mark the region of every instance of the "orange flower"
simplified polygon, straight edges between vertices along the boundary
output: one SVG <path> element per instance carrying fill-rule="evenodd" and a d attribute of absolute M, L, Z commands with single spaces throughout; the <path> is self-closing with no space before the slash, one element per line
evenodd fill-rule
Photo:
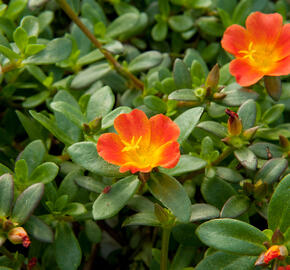
<path fill-rule="evenodd" d="M 283 27 L 283 19 L 281 15 L 277 13 L 271 14 L 264 14 L 260 12 L 254 12 L 246 19 L 246 29 L 239 25 L 232 25 L 226 29 L 221 44 L 224 49 L 236 57 L 237 58 L 230 63 L 230 73 L 235 76 L 238 83 L 243 86 L 248 86 L 253 84 L 260 80 L 264 75 L 273 76 L 288 75 L 290 72 L 290 24 L 285 24 Z"/>
<path fill-rule="evenodd" d="M 106 133 L 101 135 L 97 143 L 97 150 L 100 156 L 105 160 L 110 163 L 120 166 L 120 172 L 125 172 L 129 170 L 133 173 L 138 171 L 143 172 L 150 172 L 155 167 L 160 166 L 166 168 L 174 168 L 178 162 L 180 157 L 179 144 L 177 141 L 180 132 L 179 128 L 171 119 L 164 115 L 160 114 L 156 115 L 149 119 L 147 117 L 143 111 L 135 109 L 127 114 L 122 114 L 117 117 L 114 122 L 114 127 L 118 134 L 112 133 Z"/>
<path fill-rule="evenodd" d="M 264 255 L 264 263 L 268 264 L 270 261 L 276 258 L 283 260 L 288 254 L 288 252 L 285 246 L 273 245 L 268 249 Z"/>

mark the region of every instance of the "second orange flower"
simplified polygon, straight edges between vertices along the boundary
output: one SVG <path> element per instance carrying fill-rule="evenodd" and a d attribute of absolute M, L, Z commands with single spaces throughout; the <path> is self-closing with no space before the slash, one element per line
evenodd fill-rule
<path fill-rule="evenodd" d="M 171 119 L 164 115 L 160 114 L 154 116 L 148 119 L 144 112 L 135 108 L 134 110 L 129 113 L 119 115 L 114 122 L 114 127 L 118 134 L 112 133 L 106 133 L 101 135 L 97 143 L 97 150 L 100 156 L 105 160 L 110 163 L 120 166 L 120 172 L 125 172 L 129 170 L 133 173 L 138 171 L 143 172 L 149 172 L 155 167 L 160 166 L 166 168 L 171 168 L 175 167 L 179 160 L 180 156 L 179 143 L 177 142 L 180 132 L 179 127 Z"/>
<path fill-rule="evenodd" d="M 275 76 L 288 75 L 290 72 L 290 24 L 283 25 L 283 19 L 281 15 L 277 13 L 271 14 L 264 14 L 260 12 L 254 12 L 246 19 L 246 29 L 239 25 L 234 24 L 227 28 L 221 42 L 223 48 L 228 52 L 232 54 L 236 57 L 230 64 L 230 73 L 235 76 L 238 83 L 243 86 L 249 86 L 259 81 L 264 76 Z"/>

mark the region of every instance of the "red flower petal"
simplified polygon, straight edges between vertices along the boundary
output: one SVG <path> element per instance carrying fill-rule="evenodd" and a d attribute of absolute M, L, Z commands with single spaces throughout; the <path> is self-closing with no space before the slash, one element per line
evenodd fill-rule
<path fill-rule="evenodd" d="M 239 59 L 234 59 L 230 64 L 230 73 L 234 76 L 235 76 L 238 83 L 242 86 L 248 86 L 253 84 L 260 80 L 264 75 L 262 72 L 256 69 L 252 66 L 245 60 Z"/>
<path fill-rule="evenodd" d="M 283 18 L 280 14 L 276 13 L 272 14 L 264 14 L 260 12 L 255 12 L 248 16 L 248 17 L 246 21 L 246 27 L 249 32 L 254 43 L 258 43 L 263 44 L 264 48 L 265 47 L 269 46 L 274 47 L 279 37 L 280 33 L 282 29 L 283 22 Z"/>
<path fill-rule="evenodd" d="M 166 168 L 172 168 L 176 166 L 180 158 L 180 156 L 179 143 L 175 141 L 172 141 L 160 147 L 156 152 L 156 157 L 159 159 L 154 162 L 156 162 L 156 166 L 155 164 L 154 167 L 159 166 Z M 155 159 L 155 155 L 153 158 Z"/>
<path fill-rule="evenodd" d="M 146 115 L 143 111 L 137 109 L 133 109 L 130 113 L 124 114 L 119 115 L 115 120 L 114 122 L 114 126 L 120 137 L 120 138 L 126 142 L 130 143 L 133 137 L 133 135 L 136 141 L 142 136 L 142 138 L 140 142 L 140 147 L 147 147 L 150 141 L 151 132 L 150 125 L 149 121 Z"/>
<path fill-rule="evenodd" d="M 290 54 L 289 56 L 277 62 L 276 63 L 276 67 L 269 72 L 266 74 L 270 76 L 275 76 L 288 75 L 290 72 Z"/>
<path fill-rule="evenodd" d="M 162 114 L 158 114 L 150 118 L 149 120 L 151 127 L 151 139 L 150 144 L 153 145 L 159 146 L 166 143 L 170 141 L 174 141 L 178 139 L 180 132 L 180 130 L 177 124 L 173 122 L 170 118 Z"/>
<path fill-rule="evenodd" d="M 287 24 L 282 27 L 282 32 L 281 30 L 280 36 L 276 44 L 276 49 L 280 58 L 281 59 L 290 55 L 290 24 Z"/>
<path fill-rule="evenodd" d="M 288 266 L 281 266 L 277 269 L 280 270 L 290 270 L 290 265 L 286 265 Z"/>
<path fill-rule="evenodd" d="M 247 50 L 249 45 L 249 41 L 248 34 L 245 28 L 235 24 L 227 28 L 223 36 L 221 43 L 222 46 L 225 50 L 234 55 L 239 55 L 239 51 L 243 50 Z"/>
<path fill-rule="evenodd" d="M 99 154 L 102 158 L 108 162 L 116 165 L 120 165 L 128 161 L 126 159 L 127 154 L 125 152 L 121 152 L 124 147 L 123 143 L 121 142 L 120 138 L 117 134 L 113 133 L 105 133 L 100 136 L 97 143 L 97 150 Z"/>

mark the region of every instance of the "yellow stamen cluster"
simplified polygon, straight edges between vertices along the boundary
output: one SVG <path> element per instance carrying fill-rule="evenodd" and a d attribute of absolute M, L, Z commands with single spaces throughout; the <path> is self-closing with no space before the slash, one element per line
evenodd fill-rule
<path fill-rule="evenodd" d="M 122 142 L 125 146 L 122 150 L 122 152 L 132 151 L 136 150 L 140 148 L 139 144 L 142 138 L 142 137 L 141 135 L 135 143 L 135 136 L 133 136 L 130 143 L 126 142 L 127 141 L 122 140 Z"/>
<path fill-rule="evenodd" d="M 253 54 L 256 53 L 256 50 L 253 49 L 253 42 L 250 42 L 249 47 L 248 45 L 248 50 L 240 50 L 239 53 L 244 54 L 246 54 L 241 58 L 245 59 L 249 58 L 251 61 L 255 61 L 254 60 Z"/>

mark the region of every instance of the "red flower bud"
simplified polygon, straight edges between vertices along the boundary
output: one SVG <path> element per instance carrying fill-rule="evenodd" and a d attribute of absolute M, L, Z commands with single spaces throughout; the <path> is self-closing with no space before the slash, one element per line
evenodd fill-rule
<path fill-rule="evenodd" d="M 280 270 L 290 270 L 290 265 L 286 265 L 288 266 L 281 266 L 277 269 Z"/>
<path fill-rule="evenodd" d="M 264 263 L 267 264 L 272 260 L 276 258 L 280 260 L 283 260 L 288 254 L 288 252 L 285 246 L 274 245 L 268 249 L 264 255 Z"/>
<path fill-rule="evenodd" d="M 8 232 L 8 239 L 14 244 L 21 244 L 25 247 L 27 248 L 30 244 L 31 243 L 29 237 L 27 233 L 24 229 L 23 227 L 16 227 L 12 229 Z"/>
<path fill-rule="evenodd" d="M 225 112 L 229 115 L 228 124 L 228 130 L 229 134 L 233 136 L 237 136 L 241 134 L 242 130 L 242 123 L 240 119 L 239 118 L 238 114 L 228 109 L 226 109 Z"/>
<path fill-rule="evenodd" d="M 37 263 L 37 258 L 36 257 L 32 257 L 29 261 L 27 267 L 28 265 L 28 269 L 30 270 L 33 269 L 34 265 L 35 267 Z"/>

